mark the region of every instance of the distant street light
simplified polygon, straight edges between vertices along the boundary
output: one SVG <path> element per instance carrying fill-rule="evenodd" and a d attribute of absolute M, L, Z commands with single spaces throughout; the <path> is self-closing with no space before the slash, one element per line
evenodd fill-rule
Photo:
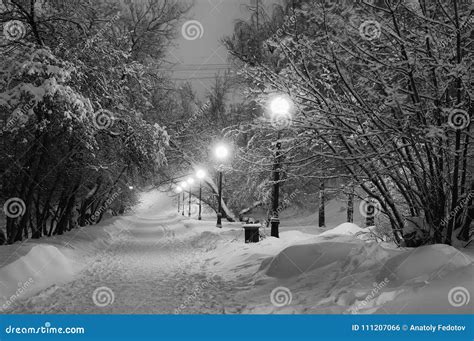
<path fill-rule="evenodd" d="M 177 186 L 176 188 L 176 192 L 179 194 L 177 196 L 178 200 L 178 214 L 180 211 L 180 194 L 183 190 L 181 186 Z"/>
<path fill-rule="evenodd" d="M 272 199 L 272 209 L 270 222 L 271 226 L 271 236 L 279 238 L 279 222 L 280 224 L 279 215 L 279 187 L 281 163 L 281 130 L 277 129 L 277 139 L 275 149 L 275 154 L 272 173 L 273 180 Z M 277 96 L 272 99 L 269 104 L 272 120 L 280 119 L 285 117 L 288 118 L 291 114 L 291 109 L 293 106 L 292 100 L 284 96 Z"/>
<path fill-rule="evenodd" d="M 220 164 L 218 170 L 218 201 L 217 222 L 216 226 L 219 228 L 222 228 L 222 176 L 223 178 L 222 164 Z M 223 143 L 217 145 L 214 149 L 214 155 L 220 162 L 224 162 L 229 156 L 230 152 L 229 147 Z"/>
<path fill-rule="evenodd" d="M 216 146 L 214 152 L 215 155 L 218 160 L 223 161 L 229 156 L 229 149 L 226 145 L 222 144 L 220 144 Z"/>
<path fill-rule="evenodd" d="M 276 96 L 278 97 L 273 98 L 270 103 L 270 110 L 272 115 L 288 115 L 290 114 L 290 110 L 292 106 L 291 100 L 285 97 L 281 96 Z"/>
<path fill-rule="evenodd" d="M 185 190 L 188 185 L 187 182 L 183 181 L 180 186 L 183 190 L 182 199 L 182 206 L 183 204 L 182 214 L 184 217 L 185 205 Z"/>
<path fill-rule="evenodd" d="M 188 178 L 187 181 L 188 186 L 189 184 L 188 199 L 188 217 L 191 217 L 191 202 L 192 186 L 193 182 L 194 184 L 194 179 L 192 178 Z"/>
<path fill-rule="evenodd" d="M 198 216 L 198 220 L 200 220 L 202 219 L 201 215 L 202 205 L 201 198 L 202 200 L 202 179 L 204 179 L 206 175 L 206 173 L 204 170 L 200 169 L 198 169 L 196 173 L 196 176 L 199 180 L 199 207 Z"/>

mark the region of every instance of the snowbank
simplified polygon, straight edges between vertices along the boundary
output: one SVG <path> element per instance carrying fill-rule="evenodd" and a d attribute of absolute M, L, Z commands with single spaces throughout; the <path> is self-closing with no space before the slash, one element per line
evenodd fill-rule
<path fill-rule="evenodd" d="M 0 291 L 0 310 L 7 310 L 16 300 L 33 294 L 41 290 L 54 284 L 59 284 L 72 280 L 75 272 L 75 265 L 62 253 L 56 247 L 48 245 L 38 245 L 33 247 L 25 256 L 21 257 L 12 263 L 0 269 L 0 276 L 1 280 Z"/>
<path fill-rule="evenodd" d="M 413 249 L 401 249 L 393 245 L 376 243 L 359 239 L 355 236 L 364 230 L 354 224 L 345 223 L 316 236 L 295 231 L 282 232 L 279 239 L 269 237 L 256 244 L 243 244 L 240 236 L 235 235 L 233 241 L 222 242 L 215 247 L 213 254 L 208 260 L 211 269 L 228 278 L 240 282 L 234 293 L 236 302 L 245 302 L 245 306 L 238 308 L 227 308 L 227 313 L 310 313 L 315 314 L 342 313 L 351 314 L 376 313 L 472 313 L 474 309 L 472 301 L 466 300 L 460 304 L 453 303 L 453 291 L 460 287 L 462 293 L 474 293 L 474 267 L 472 259 L 453 247 L 445 245 L 434 245 Z M 275 304 L 276 292 L 283 288 L 286 301 L 283 305 Z"/>
<path fill-rule="evenodd" d="M 408 250 L 403 253 L 389 259 L 385 262 L 382 270 L 379 275 L 379 278 L 389 277 L 394 286 L 409 281 L 431 281 L 433 276 L 442 276 L 447 274 L 452 271 L 471 265 L 472 261 L 461 252 L 454 248 L 448 245 L 431 245 Z"/>
<path fill-rule="evenodd" d="M 149 212 L 156 214 L 157 210 L 170 210 L 171 202 L 164 194 L 157 191 L 153 191 L 142 194 L 140 203 L 136 208 L 133 216 L 115 217 L 102 222 L 96 225 L 80 228 L 58 236 L 9 245 L 0 246 L 0 311 L 9 309 L 17 301 L 34 295 L 41 291 L 53 286 L 64 284 L 75 279 L 78 274 L 89 265 L 95 261 L 114 244 L 122 241 L 127 238 L 128 229 L 133 223 L 135 235 L 156 233 L 156 229 L 147 229 L 146 227 L 159 225 L 156 220 L 145 214 Z M 171 237 L 176 233 L 186 229 L 174 213 L 176 227 L 172 224 L 157 230 L 160 235 L 166 237 Z"/>
<path fill-rule="evenodd" d="M 355 235 L 361 232 L 368 231 L 361 228 L 357 225 L 352 223 L 344 223 L 332 229 L 326 231 L 319 234 L 320 237 L 324 236 L 339 235 L 350 235 L 348 236 Z"/>
<path fill-rule="evenodd" d="M 325 242 L 302 245 L 297 245 L 291 246 L 285 249 L 272 259 L 268 267 L 265 271 L 267 276 L 278 278 L 287 278 L 299 275 L 346 259 L 353 249 L 355 247 L 349 243 L 344 243 Z"/>
<path fill-rule="evenodd" d="M 21 244 L 15 244 L 0 247 L 1 262 L 0 267 L 0 310 L 6 310 L 12 306 L 15 301 L 31 296 L 49 287 L 66 283 L 73 280 L 75 276 L 99 254 L 105 250 L 112 244 L 123 238 L 123 233 L 127 225 L 115 218 L 96 226 L 84 227 L 59 236 L 37 240 L 29 240 Z"/>

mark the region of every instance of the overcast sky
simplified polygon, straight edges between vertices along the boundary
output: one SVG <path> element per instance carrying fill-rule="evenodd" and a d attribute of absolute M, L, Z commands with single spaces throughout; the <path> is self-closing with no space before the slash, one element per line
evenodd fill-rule
<path fill-rule="evenodd" d="M 254 4 L 256 0 L 195 0 L 194 5 L 183 25 L 188 25 L 189 31 L 185 34 L 180 28 L 180 32 L 177 42 L 177 46 L 171 49 L 169 58 L 170 62 L 177 63 L 174 70 L 173 78 L 179 80 L 190 80 L 198 95 L 202 96 L 207 93 L 212 85 L 215 74 L 219 72 L 224 73 L 228 65 L 228 58 L 226 50 L 221 43 L 221 38 L 232 33 L 234 24 L 238 18 L 249 18 L 249 12 L 246 8 L 246 5 Z M 198 22 L 188 22 L 194 20 Z M 259 0 L 263 3 L 265 0 Z"/>

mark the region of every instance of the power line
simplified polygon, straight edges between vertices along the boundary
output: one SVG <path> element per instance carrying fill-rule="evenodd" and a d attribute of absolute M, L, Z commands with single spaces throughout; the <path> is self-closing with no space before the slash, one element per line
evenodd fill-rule
<path fill-rule="evenodd" d="M 216 75 L 213 76 L 199 77 L 180 78 L 171 78 L 172 80 L 181 81 L 194 80 L 198 80 L 215 79 L 216 77 Z"/>
<path fill-rule="evenodd" d="M 206 68 L 202 69 L 178 69 L 168 70 L 171 72 L 179 72 L 196 71 L 210 71 L 217 70 L 215 71 L 226 70 L 232 70 L 229 68 Z"/>
<path fill-rule="evenodd" d="M 231 69 L 232 67 L 230 64 L 218 63 L 214 64 L 181 64 L 174 67 L 172 67 L 165 69 L 158 69 L 158 71 L 163 71 L 178 72 L 185 71 L 216 70 L 222 70 Z"/>

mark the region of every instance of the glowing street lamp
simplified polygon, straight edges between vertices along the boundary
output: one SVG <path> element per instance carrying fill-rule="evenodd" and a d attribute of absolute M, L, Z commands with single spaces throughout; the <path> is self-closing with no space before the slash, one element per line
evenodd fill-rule
<path fill-rule="evenodd" d="M 217 218 L 217 222 L 216 226 L 219 228 L 222 228 L 222 175 L 223 177 L 222 167 L 219 167 L 218 170 L 218 205 Z M 214 150 L 214 154 L 217 159 L 221 162 L 225 161 L 229 156 L 230 154 L 230 150 L 228 146 L 222 143 L 215 146 Z"/>
<path fill-rule="evenodd" d="M 181 186 L 177 186 L 176 188 L 176 192 L 179 194 L 177 196 L 178 200 L 178 214 L 180 211 L 180 194 L 183 190 Z"/>
<path fill-rule="evenodd" d="M 201 210 L 202 202 L 201 204 L 202 192 L 202 179 L 204 179 L 206 175 L 206 173 L 204 170 L 200 169 L 199 168 L 196 172 L 196 176 L 199 180 L 199 207 L 198 216 L 198 220 L 200 220 L 202 219 L 201 214 Z"/>
<path fill-rule="evenodd" d="M 270 113 L 272 120 L 272 124 L 278 128 L 276 146 L 272 174 L 273 181 L 272 196 L 272 216 L 270 220 L 271 228 L 271 236 L 279 238 L 279 223 L 280 223 L 278 211 L 279 211 L 279 192 L 280 170 L 282 162 L 281 157 L 281 128 L 288 124 L 290 122 L 291 112 L 293 105 L 291 99 L 285 96 L 276 96 L 269 102 Z"/>
<path fill-rule="evenodd" d="M 204 170 L 200 169 L 198 169 L 196 173 L 196 177 L 201 180 L 204 179 L 205 175 L 206 177 L 206 172 Z"/>
<path fill-rule="evenodd" d="M 270 103 L 270 113 L 273 115 L 289 115 L 291 110 L 292 104 L 291 100 L 286 97 L 282 96 L 277 96 L 272 99 Z"/>
<path fill-rule="evenodd" d="M 188 192 L 188 217 L 191 217 L 191 200 L 192 184 L 194 183 L 194 179 L 192 178 L 188 178 L 186 182 L 187 182 L 189 191 Z"/>
<path fill-rule="evenodd" d="M 214 150 L 214 154 L 218 160 L 223 161 L 227 159 L 229 155 L 230 152 L 228 147 L 227 146 L 223 144 L 220 144 L 216 146 Z"/>

